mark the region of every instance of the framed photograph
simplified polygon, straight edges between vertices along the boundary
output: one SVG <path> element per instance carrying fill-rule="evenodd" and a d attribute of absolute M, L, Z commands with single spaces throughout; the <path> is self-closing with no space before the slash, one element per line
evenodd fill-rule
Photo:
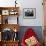
<path fill-rule="evenodd" d="M 8 24 L 17 24 L 18 23 L 17 16 L 12 16 L 8 17 Z"/>
<path fill-rule="evenodd" d="M 11 15 L 16 15 L 18 12 L 14 10 L 10 10 L 9 13 Z"/>
<path fill-rule="evenodd" d="M 18 17 L 13 15 L 11 16 L 3 16 L 2 23 L 5 24 L 18 24 Z"/>
<path fill-rule="evenodd" d="M 2 15 L 9 15 L 9 10 L 2 10 Z"/>
<path fill-rule="evenodd" d="M 23 15 L 24 13 L 23 17 L 26 18 L 31 19 L 35 19 L 36 17 L 36 8 L 24 8 L 23 11 Z"/>

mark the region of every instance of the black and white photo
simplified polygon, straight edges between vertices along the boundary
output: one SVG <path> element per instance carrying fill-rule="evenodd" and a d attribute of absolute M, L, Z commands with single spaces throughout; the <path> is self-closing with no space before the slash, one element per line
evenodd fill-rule
<path fill-rule="evenodd" d="M 24 14 L 24 18 L 32 18 L 30 19 L 36 18 L 36 9 L 34 8 L 24 8 L 23 10 Z"/>

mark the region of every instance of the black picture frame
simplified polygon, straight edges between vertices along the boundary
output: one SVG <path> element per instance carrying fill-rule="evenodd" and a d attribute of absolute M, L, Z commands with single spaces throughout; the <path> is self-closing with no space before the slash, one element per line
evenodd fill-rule
<path fill-rule="evenodd" d="M 23 11 L 23 15 L 24 13 L 23 17 L 26 19 L 35 19 L 36 17 L 36 8 L 24 8 Z"/>

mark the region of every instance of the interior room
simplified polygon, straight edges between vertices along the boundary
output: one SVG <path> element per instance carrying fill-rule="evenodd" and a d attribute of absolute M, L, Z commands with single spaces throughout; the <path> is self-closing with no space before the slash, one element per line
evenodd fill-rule
<path fill-rule="evenodd" d="M 0 46 L 46 46 L 46 0 L 0 0 Z"/>

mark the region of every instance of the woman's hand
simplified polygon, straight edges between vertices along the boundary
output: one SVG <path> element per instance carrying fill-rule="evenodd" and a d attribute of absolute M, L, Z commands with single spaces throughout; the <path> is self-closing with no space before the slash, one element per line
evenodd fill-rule
<path fill-rule="evenodd" d="M 37 39 L 33 36 L 25 40 L 25 42 L 27 45 L 28 46 L 34 46 L 38 43 Z"/>

